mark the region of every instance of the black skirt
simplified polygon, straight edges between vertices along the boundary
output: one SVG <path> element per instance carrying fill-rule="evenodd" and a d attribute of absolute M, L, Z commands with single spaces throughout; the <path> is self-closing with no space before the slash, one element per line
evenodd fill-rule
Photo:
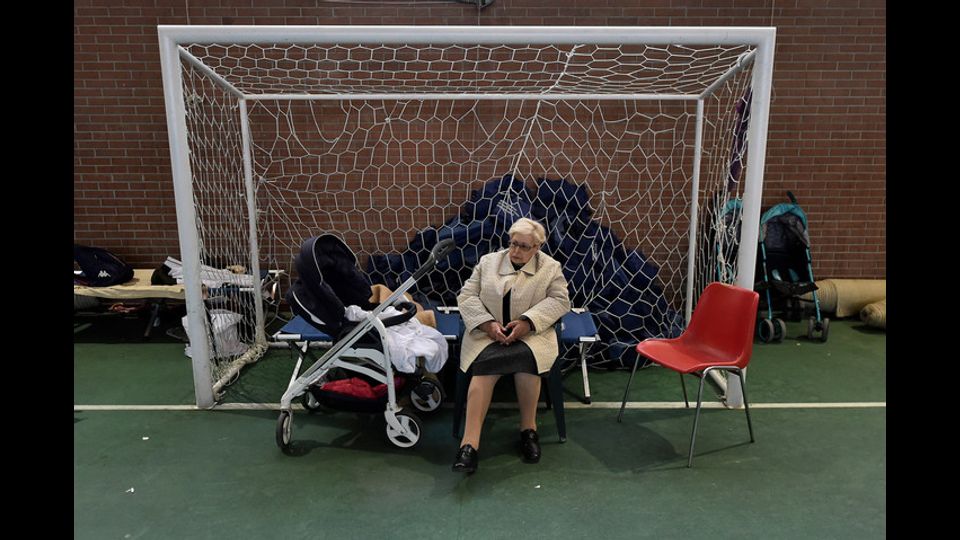
<path fill-rule="evenodd" d="M 538 374 L 536 363 L 533 353 L 527 344 L 521 341 L 517 341 L 507 345 L 495 342 L 483 349 L 471 366 L 474 375 L 503 375 L 517 373 L 525 373 Z"/>
<path fill-rule="evenodd" d="M 495 342 L 485 347 L 474 361 L 472 367 L 474 375 L 502 375 L 518 373 L 525 373 L 538 374 L 535 358 L 532 351 L 527 344 L 521 341 L 516 341 L 509 345 L 505 345 Z M 510 321 L 510 303 L 511 291 L 507 291 L 503 299 L 503 320 Z"/>

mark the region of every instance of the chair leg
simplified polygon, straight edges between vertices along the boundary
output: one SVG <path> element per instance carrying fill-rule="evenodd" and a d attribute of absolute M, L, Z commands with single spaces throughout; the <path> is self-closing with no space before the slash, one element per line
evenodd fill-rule
<path fill-rule="evenodd" d="M 704 384 L 707 374 L 703 373 L 700 378 L 700 382 L 698 396 L 695 418 L 690 444 L 688 462 L 687 468 L 692 467 L 692 463 L 694 450 L 695 441 L 702 401 L 702 393 Z"/>
<path fill-rule="evenodd" d="M 584 392 L 584 403 L 589 405 L 591 402 L 590 389 L 589 385 L 587 360 L 586 355 L 587 352 L 585 343 L 580 343 L 580 360 L 582 373 Z"/>
<path fill-rule="evenodd" d="M 547 380 L 547 384 L 541 384 L 541 388 L 543 393 L 544 401 L 546 410 L 552 410 L 552 401 L 551 385 L 548 374 Z"/>
<path fill-rule="evenodd" d="M 159 326 L 159 312 L 161 305 L 162 301 L 153 301 L 151 303 L 149 320 L 144 334 L 144 338 L 149 338 L 153 328 Z"/>
<path fill-rule="evenodd" d="M 617 419 L 618 422 L 621 422 L 625 407 L 628 395 L 629 388 L 636 371 L 638 365 L 642 359 L 638 358 L 634 365 L 627 383 L 621 407 Z"/>
<path fill-rule="evenodd" d="M 683 393 L 686 408 L 689 408 L 689 404 L 686 390 L 685 385 L 685 379 L 684 381 L 683 373 L 679 373 L 679 375 L 681 382 Z"/>
<path fill-rule="evenodd" d="M 548 394 L 548 403 L 552 403 L 560 442 L 562 443 L 566 441 L 566 435 L 565 418 L 563 400 L 563 388 L 562 375 L 560 369 L 556 366 L 549 371 L 547 378 L 549 391 Z"/>
<path fill-rule="evenodd" d="M 453 428 L 453 437 L 458 439 L 462 437 L 461 427 L 465 411 L 466 399 L 471 376 L 469 373 L 466 373 L 457 368 Z"/>
<path fill-rule="evenodd" d="M 748 424 L 748 428 L 750 436 L 751 443 L 755 442 L 749 408 L 745 379 L 741 370 L 734 371 L 738 376 L 740 380 L 744 401 L 744 405 Z"/>

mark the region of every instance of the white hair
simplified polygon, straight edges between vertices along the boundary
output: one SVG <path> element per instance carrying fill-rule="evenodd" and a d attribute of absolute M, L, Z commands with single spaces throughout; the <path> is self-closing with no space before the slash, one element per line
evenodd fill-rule
<path fill-rule="evenodd" d="M 530 235 L 534 237 L 535 241 L 538 245 L 542 245 L 545 241 L 546 235 L 544 227 L 539 223 L 533 220 L 526 218 L 520 218 L 512 225 L 508 232 L 511 237 L 515 234 L 519 234 Z"/>

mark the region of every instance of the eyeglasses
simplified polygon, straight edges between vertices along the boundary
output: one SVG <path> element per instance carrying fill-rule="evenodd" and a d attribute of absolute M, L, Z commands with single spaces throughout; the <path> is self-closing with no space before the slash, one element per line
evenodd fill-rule
<path fill-rule="evenodd" d="M 514 249 L 520 250 L 525 252 L 535 248 L 537 246 L 532 246 L 513 241 L 509 242 L 509 248 Z"/>

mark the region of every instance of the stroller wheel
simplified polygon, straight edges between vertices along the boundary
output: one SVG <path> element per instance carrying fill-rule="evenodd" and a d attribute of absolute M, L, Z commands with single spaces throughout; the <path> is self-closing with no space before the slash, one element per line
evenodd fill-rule
<path fill-rule="evenodd" d="M 304 408 L 309 412 L 314 413 L 322 410 L 324 408 L 321 404 L 313 395 L 308 389 L 303 395 L 301 402 Z"/>
<path fill-rule="evenodd" d="M 773 341 L 782 342 L 785 337 L 786 333 L 786 324 L 782 319 L 776 318 L 773 321 L 775 329 Z"/>
<path fill-rule="evenodd" d="M 764 318 L 758 323 L 757 333 L 760 340 L 765 343 L 769 343 L 773 340 L 775 331 L 773 321 L 770 319 Z"/>
<path fill-rule="evenodd" d="M 808 338 L 812 340 L 816 338 L 816 333 L 820 332 L 819 341 L 826 342 L 827 340 L 829 325 L 829 319 L 825 318 L 820 322 L 818 323 L 815 316 L 808 319 Z"/>
<path fill-rule="evenodd" d="M 292 414 L 288 411 L 284 411 L 279 414 L 276 431 L 276 443 L 285 454 L 291 454 L 292 428 Z"/>
<path fill-rule="evenodd" d="M 396 419 L 403 431 L 398 430 L 393 427 L 388 418 L 386 426 L 386 434 L 391 443 L 400 448 L 411 448 L 419 442 L 421 431 L 421 421 L 412 413 L 402 411 L 395 414 Z M 388 410 L 384 416 L 391 414 Z"/>
<path fill-rule="evenodd" d="M 420 384 L 411 391 L 410 396 L 411 401 L 415 408 L 421 411 L 427 412 L 431 412 L 439 408 L 443 398 L 443 393 L 441 387 L 432 381 L 428 380 L 423 380 Z"/>

